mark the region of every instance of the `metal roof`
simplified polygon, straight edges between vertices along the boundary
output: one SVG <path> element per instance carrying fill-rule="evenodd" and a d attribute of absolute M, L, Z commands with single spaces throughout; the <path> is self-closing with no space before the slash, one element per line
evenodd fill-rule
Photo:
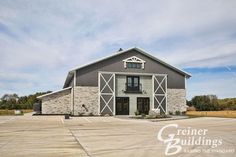
<path fill-rule="evenodd" d="M 36 98 L 40 99 L 47 96 L 60 92 L 67 90 L 72 88 L 73 87 L 70 87 L 66 88 L 59 90 L 49 93 L 39 96 Z"/>

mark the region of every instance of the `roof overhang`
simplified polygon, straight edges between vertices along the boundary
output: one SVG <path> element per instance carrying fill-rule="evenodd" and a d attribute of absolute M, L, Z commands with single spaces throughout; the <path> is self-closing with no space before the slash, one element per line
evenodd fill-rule
<path fill-rule="evenodd" d="M 71 79 L 73 79 L 74 75 L 74 71 L 76 70 L 72 70 L 68 72 L 65 83 L 64 82 L 63 88 L 66 88 L 68 85 Z"/>
<path fill-rule="evenodd" d="M 65 89 L 55 91 L 50 93 L 45 94 L 37 97 L 37 99 L 41 99 L 47 96 L 49 96 L 57 93 L 71 89 L 73 87 L 69 87 L 67 88 L 63 88 Z"/>

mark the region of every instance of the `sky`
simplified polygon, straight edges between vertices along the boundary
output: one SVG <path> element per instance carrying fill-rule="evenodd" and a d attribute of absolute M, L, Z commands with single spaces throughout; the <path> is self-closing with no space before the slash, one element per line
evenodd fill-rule
<path fill-rule="evenodd" d="M 54 91 L 62 88 L 68 72 L 75 67 L 80 66 L 98 59 L 112 54 L 120 48 L 125 49 L 132 47 L 140 47 L 156 57 L 170 64 L 178 67 L 192 74 L 191 78 L 187 80 L 187 98 L 189 99 L 196 95 L 211 94 L 216 94 L 219 98 L 236 97 L 236 4 L 236 0 L 206 0 L 202 1 L 196 0 L 113 0 L 40 0 L 36 1 L 28 0 L 0 0 L 0 96 L 6 93 L 16 93 L 21 96 L 49 90 Z"/>

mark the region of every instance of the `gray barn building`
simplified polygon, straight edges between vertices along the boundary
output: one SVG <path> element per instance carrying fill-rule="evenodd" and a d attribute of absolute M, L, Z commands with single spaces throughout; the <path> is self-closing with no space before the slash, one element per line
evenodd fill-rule
<path fill-rule="evenodd" d="M 149 111 L 153 109 L 160 109 L 160 112 L 166 114 L 177 111 L 186 111 L 186 79 L 192 76 L 191 75 L 151 55 L 139 48 L 132 48 L 119 51 L 108 57 L 84 66 L 71 70 L 68 74 L 62 90 L 57 91 L 37 97 L 42 100 L 42 114 L 65 114 L 80 115 L 84 114 L 103 115 L 133 115 L 137 110 L 140 113 L 148 114 Z"/>

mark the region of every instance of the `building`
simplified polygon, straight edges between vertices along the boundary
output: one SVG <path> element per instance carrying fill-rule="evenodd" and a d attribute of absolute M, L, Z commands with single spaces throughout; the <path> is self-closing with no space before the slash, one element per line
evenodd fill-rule
<path fill-rule="evenodd" d="M 65 81 L 63 89 L 61 90 L 40 96 L 37 98 L 42 100 L 42 114 L 64 114 L 81 115 L 85 114 L 90 115 L 132 115 L 137 111 L 144 114 L 148 114 L 150 110 L 159 108 L 161 113 L 164 114 L 175 113 L 177 110 L 181 112 L 186 111 L 186 79 L 192 76 L 191 75 L 151 55 L 139 48 L 131 48 L 127 50 L 121 50 L 108 57 L 84 66 L 69 71 Z"/>

